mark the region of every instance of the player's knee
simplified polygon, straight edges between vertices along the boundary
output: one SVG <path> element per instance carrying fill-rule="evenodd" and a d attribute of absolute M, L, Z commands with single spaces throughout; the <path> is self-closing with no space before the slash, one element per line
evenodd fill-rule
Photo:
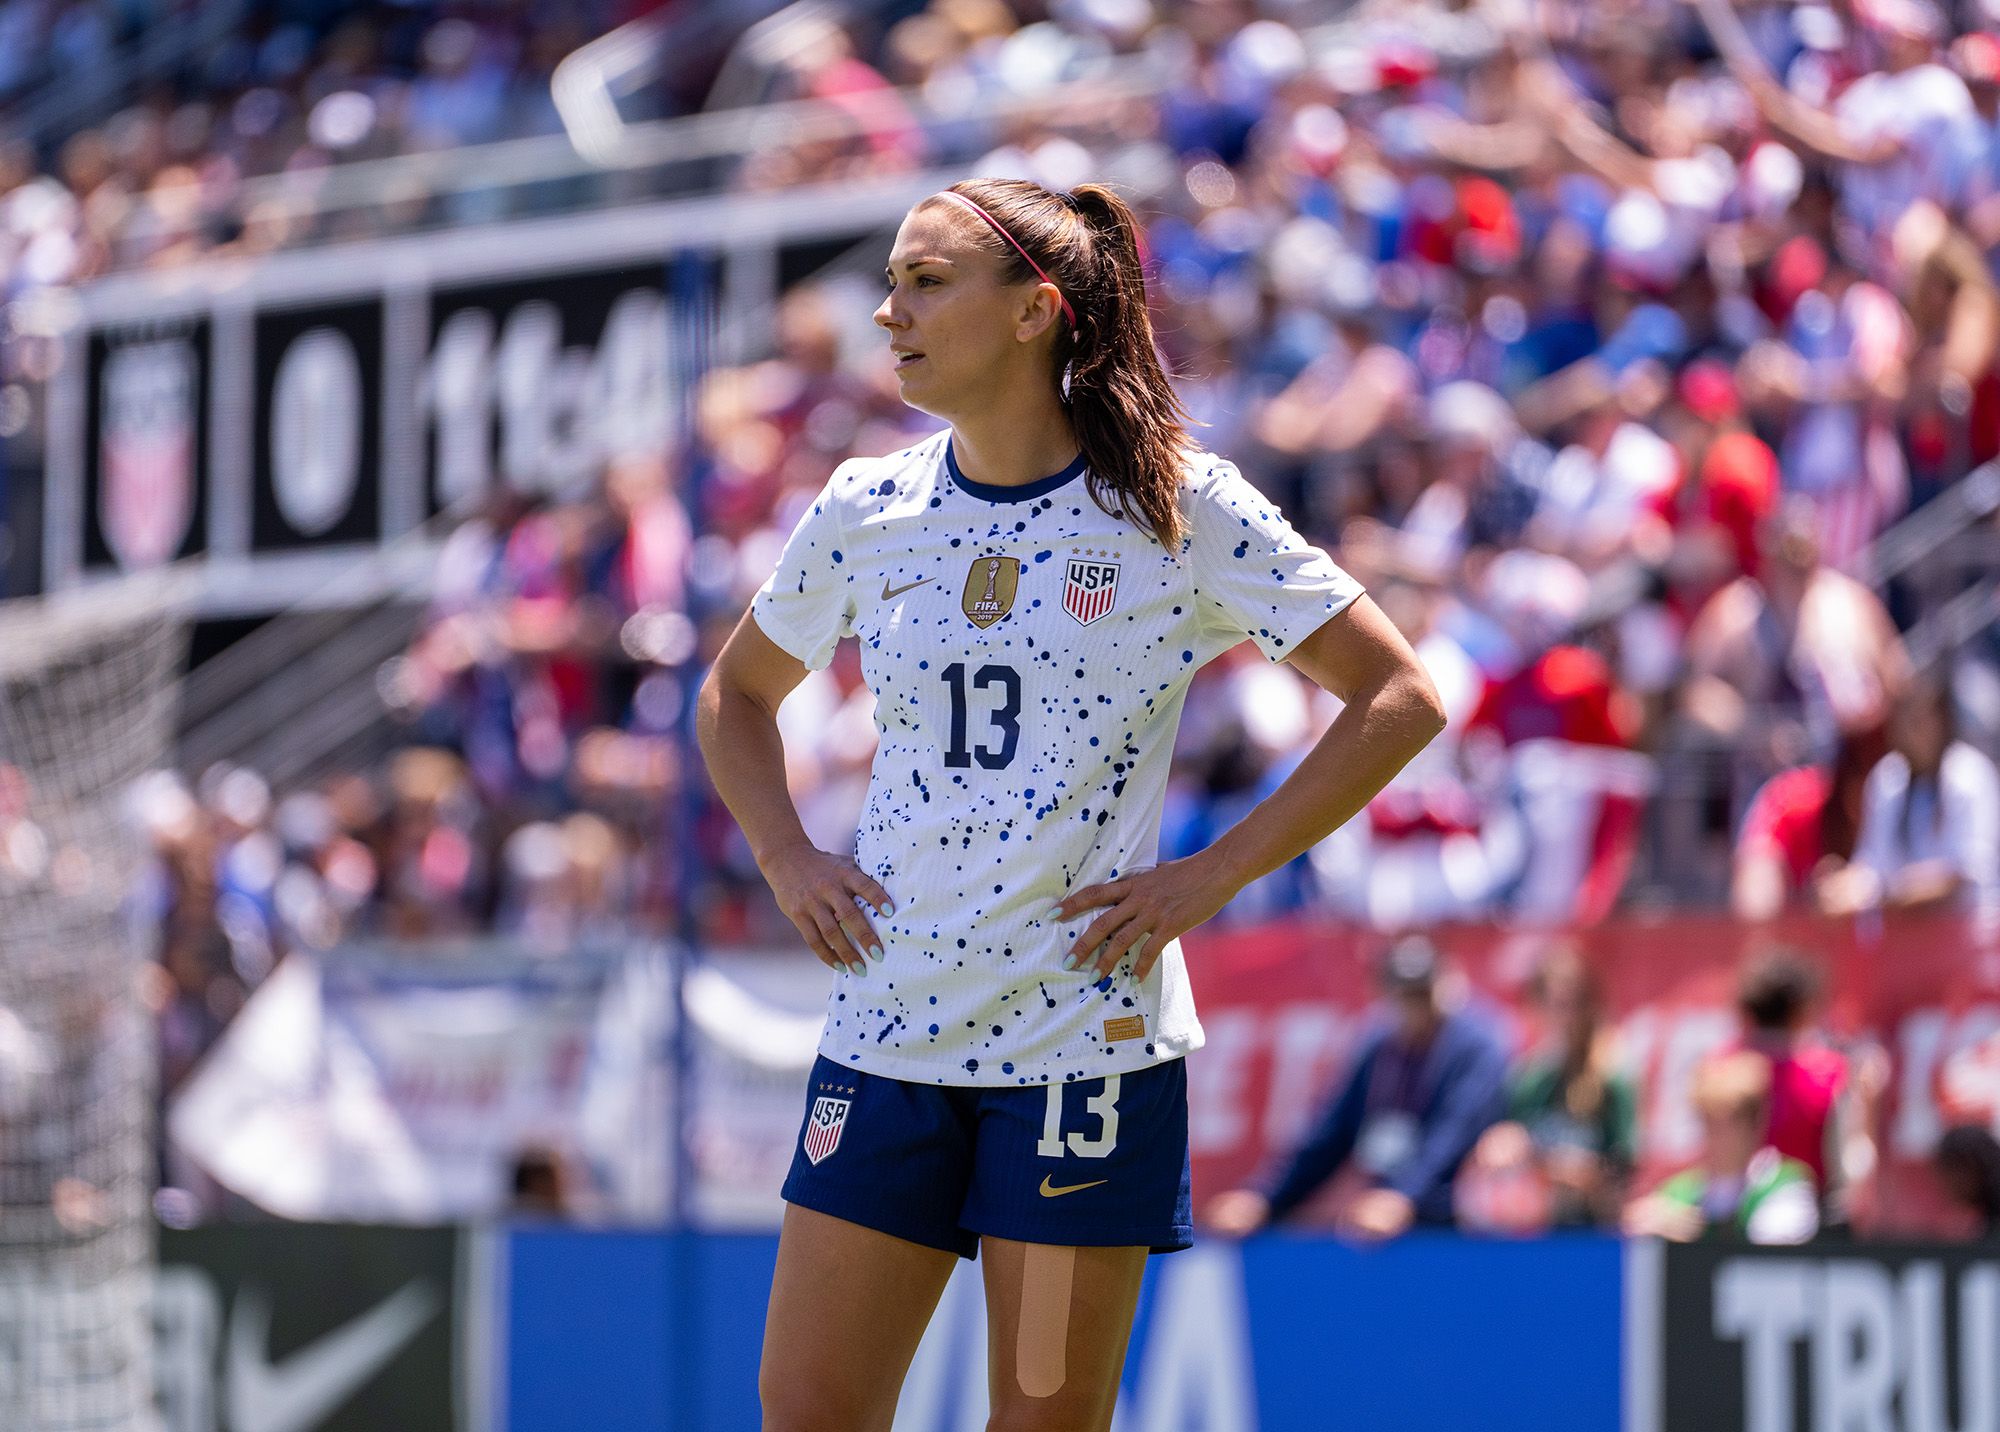
<path fill-rule="evenodd" d="M 1075 1398 L 1059 1396 L 1009 1399 L 992 1409 L 985 1432 L 1096 1432 L 1109 1425 L 1108 1409 L 1095 1409 L 1079 1406 Z"/>
<path fill-rule="evenodd" d="M 830 1389 L 805 1385 L 798 1377 L 782 1378 L 760 1377 L 760 1400 L 762 1411 L 762 1432 L 851 1432 L 876 1425 L 865 1409 L 847 1404 Z"/>

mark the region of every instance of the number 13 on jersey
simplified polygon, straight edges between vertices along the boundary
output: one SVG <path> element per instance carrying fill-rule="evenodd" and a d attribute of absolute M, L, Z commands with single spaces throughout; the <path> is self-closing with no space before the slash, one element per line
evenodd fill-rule
<path fill-rule="evenodd" d="M 985 742 L 968 750 L 968 701 L 965 663 L 954 662 L 939 674 L 950 689 L 951 708 L 949 740 L 946 750 L 946 767 L 967 768 L 975 756 L 982 767 L 989 770 L 1002 770 L 1013 762 L 1019 745 L 1022 696 L 1020 674 L 1012 666 L 995 663 L 984 665 L 972 676 L 971 688 L 980 693 L 999 687 L 999 703 L 988 711 L 990 724 L 997 732 L 998 746 Z"/>
<path fill-rule="evenodd" d="M 1064 1092 L 1071 1084 L 1053 1081 L 1046 1085 L 1047 1099 L 1043 1131 L 1037 1145 L 1038 1157 L 1063 1158 L 1065 1151 L 1086 1158 L 1105 1158 L 1115 1149 L 1119 1119 L 1116 1103 L 1120 1091 L 1121 1075 L 1112 1074 L 1104 1077 L 1102 1091 L 1085 1098 L 1084 1112 L 1098 1121 L 1098 1130 L 1094 1138 L 1080 1131 L 1070 1131 L 1065 1138 L 1062 1132 Z"/>

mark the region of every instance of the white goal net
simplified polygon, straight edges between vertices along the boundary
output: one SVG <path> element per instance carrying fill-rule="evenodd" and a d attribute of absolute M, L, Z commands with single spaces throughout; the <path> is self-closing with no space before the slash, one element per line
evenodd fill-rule
<path fill-rule="evenodd" d="M 158 576 L 60 601 L 0 606 L 0 1427 L 10 1432 L 145 1432 L 155 1426 L 150 1379 L 153 1143 L 156 1068 L 152 1027 L 140 997 L 138 972 L 146 951 L 135 923 L 133 893 L 145 854 L 126 806 L 135 779 L 167 758 L 187 632 L 185 582 Z"/>

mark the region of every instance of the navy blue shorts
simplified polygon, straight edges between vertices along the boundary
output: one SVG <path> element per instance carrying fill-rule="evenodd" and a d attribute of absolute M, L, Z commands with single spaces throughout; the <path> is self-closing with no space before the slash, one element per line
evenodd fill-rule
<path fill-rule="evenodd" d="M 801 1138 L 781 1194 L 787 1201 L 920 1244 L 974 1258 L 980 1234 L 1024 1242 L 1082 1246 L 1146 1246 L 1153 1252 L 1174 1252 L 1193 1243 L 1185 1062 L 1178 1058 L 1134 1072 L 1055 1084 L 989 1088 L 922 1084 L 871 1074 L 819 1057 L 810 1074 Z"/>

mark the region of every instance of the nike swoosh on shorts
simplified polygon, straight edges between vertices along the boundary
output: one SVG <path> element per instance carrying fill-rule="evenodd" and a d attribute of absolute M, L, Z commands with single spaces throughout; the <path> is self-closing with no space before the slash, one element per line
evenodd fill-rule
<path fill-rule="evenodd" d="M 1054 1197 L 1107 1183 L 1109 1180 L 1099 1180 L 1061 1187 L 1051 1186 L 1051 1176 L 1045 1176 L 1039 1189 L 1043 1197 Z"/>

